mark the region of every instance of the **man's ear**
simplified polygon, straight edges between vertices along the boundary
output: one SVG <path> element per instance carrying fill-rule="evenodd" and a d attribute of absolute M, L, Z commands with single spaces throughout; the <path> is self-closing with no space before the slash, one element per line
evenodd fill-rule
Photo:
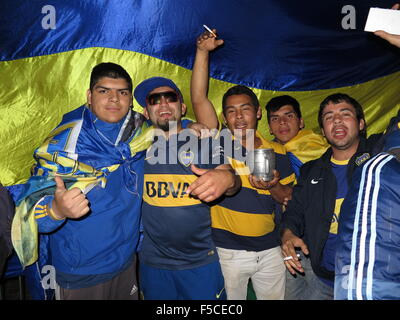
<path fill-rule="evenodd" d="M 227 125 L 227 121 L 223 112 L 222 111 L 221 118 L 223 120 L 223 124 L 226 125 Z"/>
<path fill-rule="evenodd" d="M 324 137 L 326 137 L 325 134 L 324 130 L 325 129 L 321 128 L 321 132 Z"/>
<path fill-rule="evenodd" d="M 92 97 L 91 91 L 89 88 L 86 93 L 87 97 L 87 103 L 89 107 L 91 104 L 91 95 Z"/>
<path fill-rule="evenodd" d="M 359 124 L 359 131 L 362 131 L 365 127 L 365 120 L 364 119 L 360 119 Z"/>
<path fill-rule="evenodd" d="M 260 120 L 262 116 L 262 111 L 260 106 L 259 106 L 256 113 L 257 119 Z"/>
<path fill-rule="evenodd" d="M 149 120 L 149 115 L 146 107 L 144 108 L 143 109 L 143 114 L 146 119 Z"/>
<path fill-rule="evenodd" d="M 269 121 L 268 123 L 268 127 L 270 135 L 274 136 L 274 135 L 269 124 Z"/>
<path fill-rule="evenodd" d="M 181 115 L 184 116 L 185 115 L 187 110 L 187 106 L 183 103 L 181 105 Z"/>
<path fill-rule="evenodd" d="M 300 119 L 300 129 L 303 129 L 305 126 L 304 121 L 301 117 Z"/>

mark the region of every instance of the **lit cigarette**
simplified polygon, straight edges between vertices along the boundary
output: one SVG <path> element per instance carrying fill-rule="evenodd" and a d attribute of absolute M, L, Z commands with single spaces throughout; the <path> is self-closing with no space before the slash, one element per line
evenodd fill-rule
<path fill-rule="evenodd" d="M 294 258 L 291 256 L 286 256 L 288 257 L 284 257 L 283 260 L 284 261 L 292 260 Z M 297 254 L 297 257 L 300 257 L 300 254 Z"/>
<path fill-rule="evenodd" d="M 216 35 L 208 26 L 204 25 L 202 26 L 215 37 L 218 37 Z"/>

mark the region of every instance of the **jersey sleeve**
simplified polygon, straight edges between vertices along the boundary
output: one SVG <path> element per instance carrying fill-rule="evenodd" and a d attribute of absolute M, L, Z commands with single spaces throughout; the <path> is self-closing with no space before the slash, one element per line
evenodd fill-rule
<path fill-rule="evenodd" d="M 51 209 L 52 205 L 53 196 L 45 196 L 36 203 L 34 210 L 35 219 L 38 225 L 38 229 L 40 233 L 49 233 L 55 230 L 61 226 L 65 221 L 65 219 L 57 220 L 53 219 L 49 213 L 49 209 Z"/>

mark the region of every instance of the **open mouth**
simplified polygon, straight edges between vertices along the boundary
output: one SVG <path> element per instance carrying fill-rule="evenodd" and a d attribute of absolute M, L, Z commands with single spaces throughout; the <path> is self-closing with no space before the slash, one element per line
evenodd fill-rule
<path fill-rule="evenodd" d="M 339 127 L 340 128 L 335 128 L 333 131 L 333 137 L 340 139 L 346 136 L 347 135 L 347 131 L 343 128 Z"/>
<path fill-rule="evenodd" d="M 243 123 L 236 123 L 235 125 L 235 129 L 242 130 L 247 129 L 247 124 Z"/>
<path fill-rule="evenodd" d="M 164 112 L 160 112 L 159 115 L 161 118 L 170 118 L 172 115 L 173 114 L 169 111 L 162 111 Z"/>

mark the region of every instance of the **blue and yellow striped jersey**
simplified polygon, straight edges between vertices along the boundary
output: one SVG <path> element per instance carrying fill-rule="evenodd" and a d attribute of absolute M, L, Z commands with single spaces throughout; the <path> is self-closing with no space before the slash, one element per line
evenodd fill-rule
<path fill-rule="evenodd" d="M 254 188 L 250 185 L 248 178 L 248 174 L 241 174 L 242 188 L 237 194 L 231 197 L 224 197 L 224 199 L 211 209 L 212 218 L 213 236 L 216 246 L 231 249 L 254 251 L 259 251 L 268 249 L 279 245 L 279 238 L 275 222 L 278 220 L 281 213 L 281 207 L 272 197 L 268 190 L 262 190 Z M 273 148 L 276 155 L 276 168 L 280 173 L 282 184 L 289 184 L 294 182 L 295 176 L 292 170 L 291 165 L 284 146 L 277 143 L 265 140 L 258 132 L 257 135 L 262 141 L 260 148 Z M 231 159 L 231 165 L 235 170 L 242 169 L 248 170 L 244 162 Z"/>

